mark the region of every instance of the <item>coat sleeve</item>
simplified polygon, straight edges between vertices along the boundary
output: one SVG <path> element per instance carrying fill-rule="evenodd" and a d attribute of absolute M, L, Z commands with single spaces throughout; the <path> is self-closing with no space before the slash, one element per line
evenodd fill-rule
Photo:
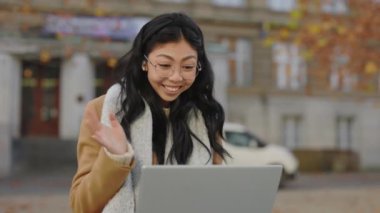
<path fill-rule="evenodd" d="M 96 141 L 91 137 L 92 133 L 86 121 L 91 113 L 91 110 L 95 110 L 99 118 L 101 117 L 101 111 L 104 100 L 104 95 L 91 101 L 87 104 L 81 124 L 77 147 L 77 156 L 78 166 L 77 171 L 73 178 L 70 193 L 70 204 L 73 212 L 101 212 L 107 203 L 117 192 L 123 184 L 125 180 L 132 168 L 133 163 L 126 165 L 110 158 Z"/>

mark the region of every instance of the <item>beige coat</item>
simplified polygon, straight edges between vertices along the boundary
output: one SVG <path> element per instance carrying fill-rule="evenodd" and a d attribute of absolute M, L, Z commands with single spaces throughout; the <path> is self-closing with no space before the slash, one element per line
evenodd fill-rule
<path fill-rule="evenodd" d="M 78 140 L 77 151 L 78 168 L 72 182 L 70 193 L 70 204 L 73 212 L 101 212 L 107 203 L 118 191 L 123 184 L 134 165 L 134 161 L 129 165 L 124 165 L 110 158 L 96 141 L 91 137 L 92 133 L 86 121 L 94 110 L 100 119 L 105 96 L 100 96 L 87 104 L 81 126 Z M 214 154 L 213 159 L 213 164 L 218 164 L 222 163 L 222 158 L 218 155 Z M 157 164 L 157 158 L 153 153 L 152 164 Z"/>

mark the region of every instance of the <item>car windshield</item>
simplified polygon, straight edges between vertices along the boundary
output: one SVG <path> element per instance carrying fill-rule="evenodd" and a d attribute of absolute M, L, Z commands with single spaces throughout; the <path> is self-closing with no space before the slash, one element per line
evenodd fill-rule
<path fill-rule="evenodd" d="M 227 131 L 225 132 L 227 141 L 228 142 L 234 145 L 244 147 L 265 147 L 266 145 L 266 144 L 257 138 L 250 134 L 246 132 L 239 132 Z"/>
<path fill-rule="evenodd" d="M 248 134 L 244 133 L 234 132 L 226 132 L 226 138 L 229 143 L 239 146 L 241 146 L 245 147 L 250 145 L 251 138 L 250 138 Z"/>

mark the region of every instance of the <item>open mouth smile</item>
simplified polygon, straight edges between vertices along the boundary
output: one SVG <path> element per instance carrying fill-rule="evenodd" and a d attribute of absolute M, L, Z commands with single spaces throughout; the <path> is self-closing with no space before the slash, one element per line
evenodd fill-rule
<path fill-rule="evenodd" d="M 182 86 L 173 86 L 163 85 L 164 88 L 170 93 L 175 93 L 179 91 L 181 87 Z"/>

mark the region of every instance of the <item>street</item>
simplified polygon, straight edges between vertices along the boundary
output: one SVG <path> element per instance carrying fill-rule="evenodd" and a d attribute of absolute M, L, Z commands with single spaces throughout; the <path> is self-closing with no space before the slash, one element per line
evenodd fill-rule
<path fill-rule="evenodd" d="M 290 183 L 283 189 L 278 192 L 272 213 L 315 213 L 319 212 L 328 213 L 380 213 L 380 173 L 360 173 L 338 174 L 321 174 L 300 174 L 296 180 Z M 0 213 L 39 213 L 62 212 L 70 212 L 68 194 L 71 180 L 74 170 L 70 168 L 59 171 L 53 171 L 38 173 L 18 174 L 13 177 L 0 180 Z"/>
<path fill-rule="evenodd" d="M 351 173 L 349 174 L 316 174 L 300 175 L 296 181 L 290 184 L 284 189 L 278 192 L 273 210 L 273 213 L 380 213 L 380 173 Z"/>

